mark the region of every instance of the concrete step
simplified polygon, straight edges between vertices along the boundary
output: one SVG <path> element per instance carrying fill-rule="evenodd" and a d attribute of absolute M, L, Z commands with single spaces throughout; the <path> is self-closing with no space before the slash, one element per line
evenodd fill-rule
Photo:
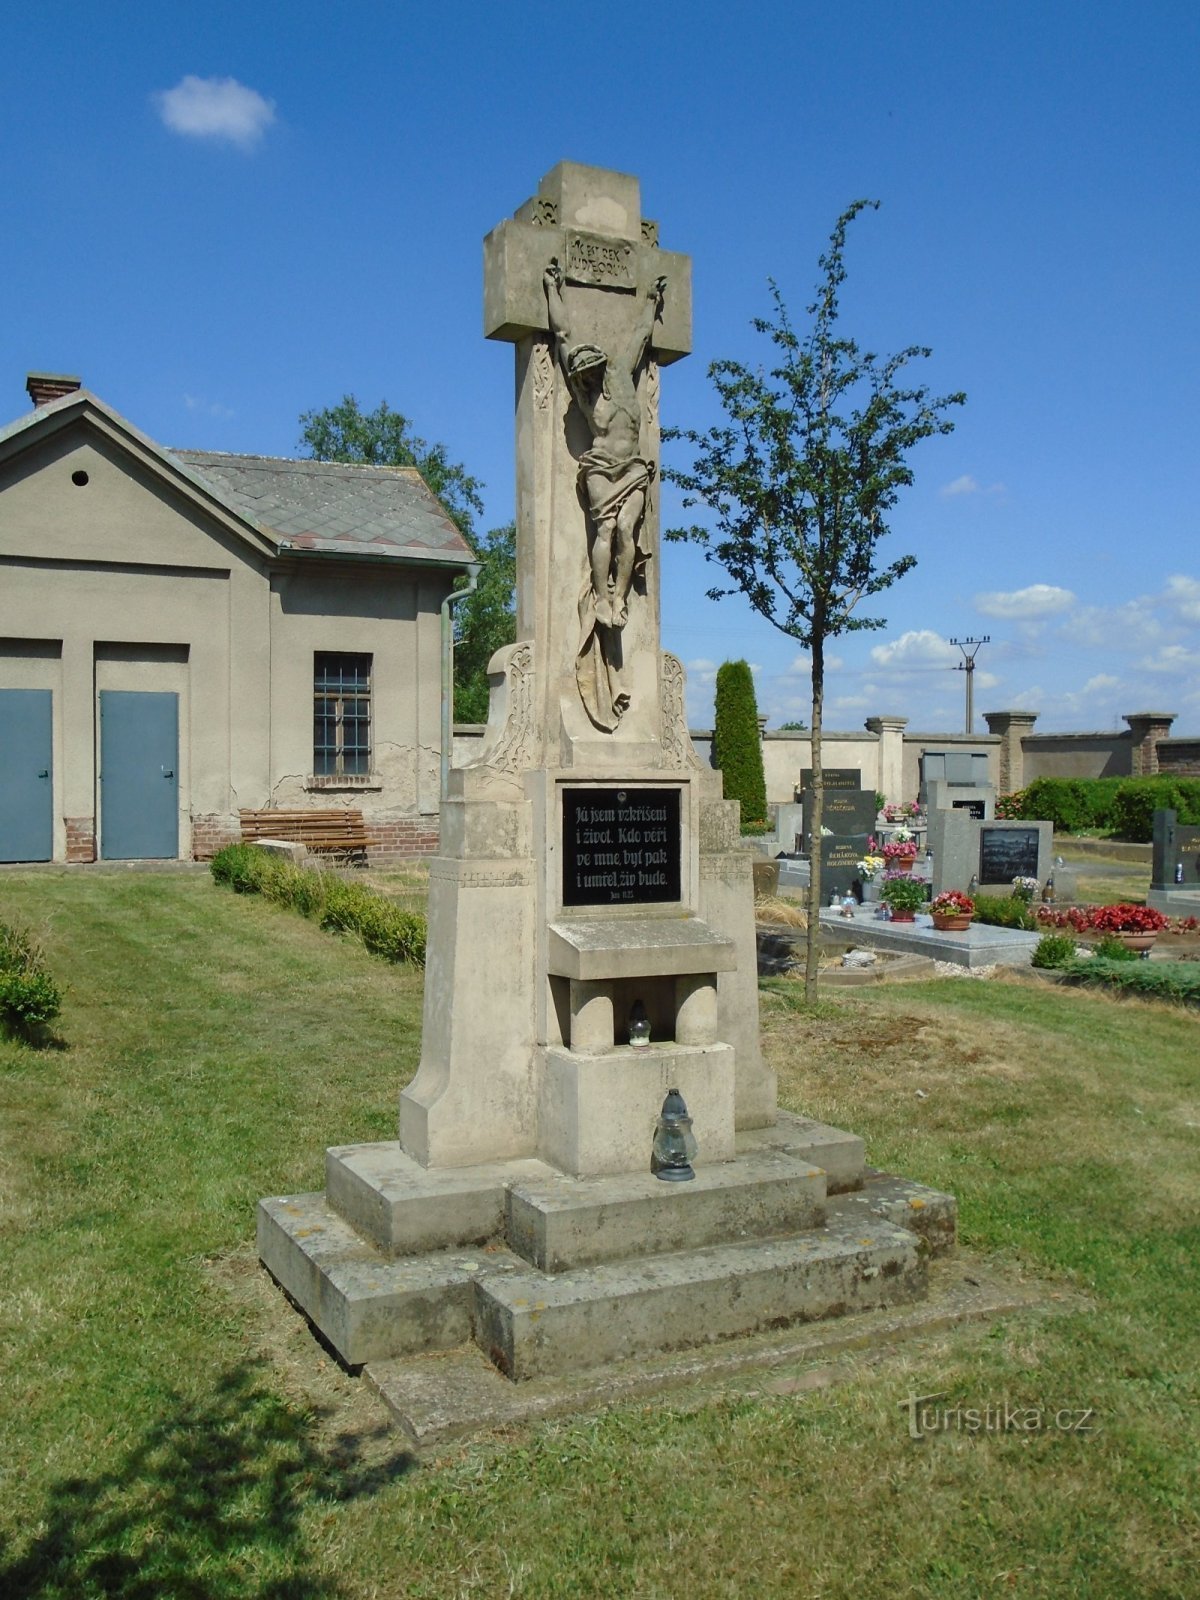
<path fill-rule="evenodd" d="M 927 1249 L 915 1235 L 875 1216 L 832 1216 L 826 1225 L 795 1238 L 712 1247 L 595 1266 L 549 1276 L 531 1268 L 476 1275 L 475 1339 L 504 1374 L 517 1380 L 595 1367 L 619 1359 L 699 1345 L 768 1328 L 915 1300 L 925 1292 Z"/>
<path fill-rule="evenodd" d="M 507 1187 L 513 1180 L 551 1178 L 555 1170 L 535 1159 L 513 1160 L 462 1168 L 425 1169 L 403 1152 L 397 1140 L 330 1148 L 326 1151 L 326 1194 L 331 1207 L 386 1255 L 395 1256 L 481 1245 L 502 1236 L 505 1224 Z"/>
<path fill-rule="evenodd" d="M 827 1182 L 823 1169 L 784 1150 L 767 1150 L 729 1162 L 697 1165 L 694 1181 L 669 1184 L 647 1172 L 577 1180 L 555 1173 L 513 1181 L 508 1190 L 507 1241 L 513 1250 L 542 1271 L 557 1272 L 607 1261 L 794 1234 L 822 1223 Z"/>
<path fill-rule="evenodd" d="M 741 1158 L 773 1152 L 781 1152 L 820 1168 L 826 1173 L 827 1193 L 834 1194 L 861 1186 L 865 1167 L 864 1143 L 861 1137 L 811 1119 L 780 1110 L 776 1123 L 768 1127 L 738 1131 L 736 1138 L 737 1155 Z"/>
<path fill-rule="evenodd" d="M 932 1256 L 943 1257 L 952 1254 L 956 1246 L 957 1204 L 955 1197 L 894 1175 L 867 1168 L 863 1189 L 837 1196 L 828 1202 L 828 1217 L 882 1219 L 916 1234 L 923 1240 Z"/>
<path fill-rule="evenodd" d="M 472 1337 L 472 1280 L 486 1261 L 489 1273 L 497 1277 L 526 1264 L 495 1246 L 477 1252 L 451 1251 L 389 1259 L 360 1237 L 348 1223 L 328 1207 L 321 1193 L 264 1199 L 258 1207 L 258 1253 L 266 1267 L 348 1365 L 426 1350 L 453 1348 Z"/>

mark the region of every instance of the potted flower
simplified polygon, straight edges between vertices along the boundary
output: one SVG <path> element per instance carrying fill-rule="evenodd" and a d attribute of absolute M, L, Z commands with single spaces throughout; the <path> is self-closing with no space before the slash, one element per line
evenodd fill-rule
<path fill-rule="evenodd" d="M 884 819 L 889 824 L 903 823 L 917 817 L 920 813 L 919 801 L 912 802 L 890 803 L 885 804 L 883 808 Z"/>
<path fill-rule="evenodd" d="M 1022 876 L 1018 875 L 1012 879 L 1012 898 L 1026 904 L 1031 904 L 1034 898 L 1040 891 L 1041 886 L 1038 878 L 1030 876 Z"/>
<path fill-rule="evenodd" d="M 974 901 L 964 893 L 951 890 L 940 893 L 931 901 L 930 908 L 934 927 L 940 931 L 966 931 L 969 927 L 975 911 Z"/>
<path fill-rule="evenodd" d="M 1148 951 L 1154 944 L 1158 934 L 1168 921 L 1164 914 L 1147 906 L 1130 903 L 1120 903 L 1096 908 L 1087 915 L 1089 928 L 1102 933 L 1114 935 L 1131 950 Z"/>
<path fill-rule="evenodd" d="M 884 870 L 879 897 L 888 906 L 892 922 L 913 922 L 917 911 L 923 907 L 928 886 L 926 880 L 914 877 L 908 870 Z"/>
<path fill-rule="evenodd" d="M 913 834 L 904 828 L 898 828 L 890 839 L 882 845 L 881 850 L 885 865 L 885 871 L 909 872 L 915 862 L 918 851 L 917 841 Z"/>
<path fill-rule="evenodd" d="M 857 870 L 863 893 L 863 902 L 872 902 L 878 900 L 878 881 L 885 865 L 883 856 L 877 852 L 874 839 L 869 838 L 867 854 L 857 862 Z"/>

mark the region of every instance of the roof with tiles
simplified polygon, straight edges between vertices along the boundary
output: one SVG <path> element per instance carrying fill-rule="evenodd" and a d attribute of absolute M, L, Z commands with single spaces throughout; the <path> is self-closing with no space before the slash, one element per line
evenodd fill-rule
<path fill-rule="evenodd" d="M 172 457 L 209 484 L 216 497 L 287 549 L 331 554 L 383 556 L 443 563 L 473 559 L 469 545 L 415 468 L 359 465 L 172 449 Z"/>

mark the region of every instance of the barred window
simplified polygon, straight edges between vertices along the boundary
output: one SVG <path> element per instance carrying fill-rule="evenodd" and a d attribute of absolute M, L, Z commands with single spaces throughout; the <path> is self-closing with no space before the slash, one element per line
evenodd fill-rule
<path fill-rule="evenodd" d="M 372 657 L 368 654 L 316 652 L 314 661 L 314 774 L 318 776 L 335 775 L 369 775 L 371 762 L 370 722 Z"/>

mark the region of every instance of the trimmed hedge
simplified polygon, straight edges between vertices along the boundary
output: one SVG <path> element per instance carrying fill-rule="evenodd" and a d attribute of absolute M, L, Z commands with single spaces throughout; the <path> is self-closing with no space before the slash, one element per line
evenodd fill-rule
<path fill-rule="evenodd" d="M 742 660 L 722 663 L 716 678 L 713 748 L 713 763 L 722 773 L 724 798 L 740 801 L 742 826 L 765 823 L 767 819 L 767 801 L 761 742 L 752 674 L 748 662 Z"/>
<path fill-rule="evenodd" d="M 1122 839 L 1137 842 L 1150 842 L 1154 809 L 1174 808 L 1182 825 L 1200 826 L 1200 779 L 1159 776 L 1144 778 L 1071 779 L 1037 778 L 1024 790 L 1001 798 L 997 805 L 997 815 L 1020 820 L 1044 820 L 1052 822 L 1057 831 L 1075 834 L 1090 830 L 1113 832 Z"/>
<path fill-rule="evenodd" d="M 239 893 L 257 893 L 277 904 L 294 909 L 327 930 L 357 935 L 368 950 L 391 961 L 424 965 L 426 944 L 426 919 L 420 914 L 404 911 L 386 896 L 360 884 L 347 882 L 334 874 L 299 867 L 289 860 L 251 844 L 237 843 L 220 850 L 211 861 L 212 878 Z"/>
<path fill-rule="evenodd" d="M 19 1037 L 28 1037 L 59 1015 L 61 1005 L 61 991 L 47 970 L 41 948 L 32 936 L 24 930 L 0 922 L 0 1022 L 6 1031 Z"/>

